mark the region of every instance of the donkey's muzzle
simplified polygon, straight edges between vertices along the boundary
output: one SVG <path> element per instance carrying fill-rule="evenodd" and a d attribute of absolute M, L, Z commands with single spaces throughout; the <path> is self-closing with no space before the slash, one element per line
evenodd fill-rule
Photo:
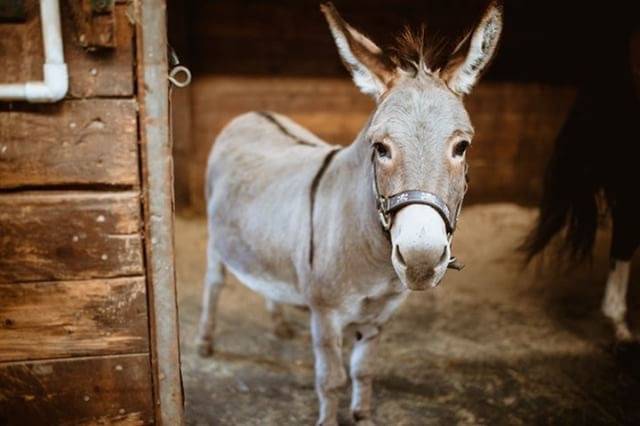
<path fill-rule="evenodd" d="M 450 252 L 445 224 L 437 211 L 428 206 L 422 205 L 410 205 L 399 211 L 392 229 L 392 241 L 393 245 L 392 262 L 397 274 L 406 287 L 412 290 L 423 290 L 436 286 L 441 280 L 449 264 Z"/>

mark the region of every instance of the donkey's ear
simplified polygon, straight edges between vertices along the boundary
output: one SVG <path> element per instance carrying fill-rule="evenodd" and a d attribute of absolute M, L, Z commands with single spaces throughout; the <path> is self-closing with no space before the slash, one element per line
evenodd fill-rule
<path fill-rule="evenodd" d="M 396 74 L 396 68 L 390 60 L 375 43 L 346 23 L 342 18 L 332 3 L 321 4 L 321 10 L 326 18 L 343 62 L 352 75 L 354 81 L 363 93 L 373 96 L 377 98 L 387 90 Z"/>
<path fill-rule="evenodd" d="M 451 89 L 456 93 L 463 95 L 469 93 L 487 66 L 491 61 L 496 51 L 502 29 L 502 7 L 494 0 L 488 7 L 475 30 L 460 43 L 441 75 Z"/>

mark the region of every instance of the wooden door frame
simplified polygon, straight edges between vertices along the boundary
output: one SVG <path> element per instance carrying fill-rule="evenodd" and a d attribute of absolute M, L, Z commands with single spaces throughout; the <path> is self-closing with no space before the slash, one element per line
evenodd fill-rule
<path fill-rule="evenodd" d="M 181 378 L 174 251 L 174 213 L 172 144 L 169 127 L 169 93 L 168 80 L 166 0 L 138 0 L 136 4 L 137 12 L 136 24 L 139 119 L 143 200 L 145 231 L 145 252 L 150 321 L 151 360 L 153 375 L 155 416 L 157 424 L 170 426 L 183 424 L 183 391 Z"/>

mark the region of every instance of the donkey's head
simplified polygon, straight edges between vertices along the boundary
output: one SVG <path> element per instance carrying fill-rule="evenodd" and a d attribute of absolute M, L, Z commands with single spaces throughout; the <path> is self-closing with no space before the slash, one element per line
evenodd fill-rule
<path fill-rule="evenodd" d="M 422 34 L 415 36 L 407 32 L 400 40 L 396 55 L 387 55 L 369 39 L 346 23 L 331 3 L 322 6 L 342 59 L 360 90 L 376 99 L 377 105 L 367 128 L 362 132 L 371 147 L 372 177 L 382 221 L 390 233 L 392 246 L 392 263 L 400 279 L 409 289 L 420 290 L 436 286 L 442 279 L 450 262 L 450 239 L 467 186 L 466 177 L 467 166 L 465 154 L 471 143 L 474 132 L 461 97 L 470 91 L 494 55 L 502 27 L 501 9 L 493 2 L 485 12 L 477 27 L 443 57 L 442 44 L 430 47 Z"/>

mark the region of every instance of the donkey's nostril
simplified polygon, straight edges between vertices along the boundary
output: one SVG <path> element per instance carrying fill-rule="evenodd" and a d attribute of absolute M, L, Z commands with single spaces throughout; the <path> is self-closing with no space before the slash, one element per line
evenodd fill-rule
<path fill-rule="evenodd" d="M 403 256 L 400 251 L 400 249 L 398 245 L 395 246 L 396 250 L 397 258 L 398 261 L 401 265 L 406 267 L 406 262 Z"/>

